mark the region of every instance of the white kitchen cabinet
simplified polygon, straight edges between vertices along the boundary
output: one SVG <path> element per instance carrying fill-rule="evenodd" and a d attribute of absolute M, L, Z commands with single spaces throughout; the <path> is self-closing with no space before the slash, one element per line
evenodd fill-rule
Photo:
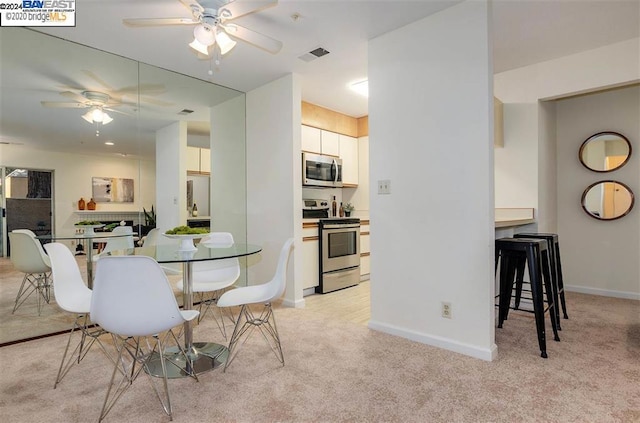
<path fill-rule="evenodd" d="M 200 172 L 206 173 L 210 173 L 211 171 L 211 162 L 210 149 L 205 148 L 201 148 L 200 151 Z"/>
<path fill-rule="evenodd" d="M 324 155 L 330 155 L 338 157 L 340 156 L 340 135 L 336 133 L 323 130 L 321 132 L 321 153 Z"/>
<path fill-rule="evenodd" d="M 319 245 L 317 224 L 303 224 L 303 237 L 302 241 L 303 261 L 303 289 L 313 288 L 314 287 L 319 286 Z"/>
<path fill-rule="evenodd" d="M 304 125 L 302 125 L 301 136 L 301 151 L 309 152 L 340 157 L 340 135 L 336 133 Z"/>
<path fill-rule="evenodd" d="M 344 186 L 357 186 L 359 181 L 359 162 L 358 139 L 356 138 L 340 134 L 339 136 L 340 146 L 340 157 L 342 160 L 342 178 Z"/>
<path fill-rule="evenodd" d="M 200 149 L 196 147 L 187 147 L 187 171 L 200 172 Z"/>
<path fill-rule="evenodd" d="M 194 147 L 187 146 L 187 171 L 191 172 L 202 173 L 210 173 L 211 169 L 210 149 Z"/>
<path fill-rule="evenodd" d="M 322 151 L 321 146 L 321 131 L 320 129 L 304 125 L 302 125 L 301 140 L 301 147 L 302 151 L 310 152 L 314 153 L 321 154 Z"/>

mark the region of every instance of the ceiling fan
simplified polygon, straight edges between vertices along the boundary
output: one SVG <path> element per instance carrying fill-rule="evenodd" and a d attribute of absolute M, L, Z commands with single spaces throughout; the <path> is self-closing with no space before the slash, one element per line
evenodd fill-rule
<path fill-rule="evenodd" d="M 210 58 L 214 53 L 217 65 L 219 62 L 219 55 L 224 55 L 236 45 L 235 38 L 274 54 L 278 53 L 282 47 L 282 42 L 231 22 L 236 19 L 249 14 L 277 5 L 277 0 L 252 1 L 234 0 L 229 1 L 221 0 L 178 0 L 191 12 L 192 18 L 142 18 L 124 19 L 123 23 L 128 26 L 137 27 L 175 25 L 195 25 L 194 32 L 194 40 L 188 45 L 195 50 L 200 58 Z"/>
<path fill-rule="evenodd" d="M 109 94 L 96 91 L 83 91 L 79 94 L 71 91 L 66 91 L 59 94 L 63 96 L 72 99 L 72 102 L 63 102 L 41 101 L 42 106 L 52 108 L 88 108 L 89 110 L 81 117 L 88 122 L 96 125 L 96 136 L 99 136 L 99 125 L 106 125 L 114 120 L 107 112 L 108 111 L 120 113 L 129 115 L 127 113 L 112 108 L 122 104 L 122 103 L 113 100 Z"/>

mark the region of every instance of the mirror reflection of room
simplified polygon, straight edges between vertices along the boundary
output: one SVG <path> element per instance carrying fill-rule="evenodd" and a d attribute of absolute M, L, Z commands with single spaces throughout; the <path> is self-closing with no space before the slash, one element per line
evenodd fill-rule
<path fill-rule="evenodd" d="M 584 210 L 592 217 L 602 220 L 611 220 L 619 218 L 629 213 L 633 206 L 634 198 L 632 191 L 625 185 L 616 181 L 604 181 L 593 184 L 584 191 L 582 203 Z"/>
<path fill-rule="evenodd" d="M 624 135 L 614 132 L 602 132 L 592 136 L 586 140 L 580 148 L 579 155 L 581 163 L 590 170 L 598 172 L 607 172 L 615 170 L 623 166 L 629 160 L 631 153 L 631 145 L 628 139 Z"/>

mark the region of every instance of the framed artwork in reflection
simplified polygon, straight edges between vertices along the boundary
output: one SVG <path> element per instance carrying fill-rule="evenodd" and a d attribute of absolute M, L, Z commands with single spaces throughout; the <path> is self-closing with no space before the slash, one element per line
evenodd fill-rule
<path fill-rule="evenodd" d="M 134 180 L 132 179 L 109 177 L 92 177 L 92 196 L 95 202 L 113 202 L 130 203 L 134 202 Z"/>

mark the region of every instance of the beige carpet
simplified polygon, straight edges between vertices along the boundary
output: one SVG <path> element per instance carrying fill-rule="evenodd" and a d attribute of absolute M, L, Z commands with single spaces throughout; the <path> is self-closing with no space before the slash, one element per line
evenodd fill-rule
<path fill-rule="evenodd" d="M 360 325 L 330 319 L 317 312 L 297 309 L 276 310 L 287 365 L 281 367 L 259 335 L 247 342 L 226 374 L 218 369 L 201 375 L 199 383 L 189 379 L 170 380 L 175 422 L 640 422 L 640 302 L 568 293 L 570 320 L 563 321 L 562 342 L 549 342 L 547 360 L 539 357 L 532 315 L 511 313 L 503 329 L 496 329 L 499 355 L 496 361 L 486 362 L 370 330 Z M 97 421 L 110 372 L 106 358 L 96 350 L 70 372 L 55 391 L 52 387 L 66 338 L 58 336 L 0 348 L 0 362 L 2 366 L 0 412 L 3 422 L 84 422 Z M 105 422 L 168 422 L 146 379 L 139 378 L 106 418 Z M 213 322 L 208 320 L 194 330 L 195 341 L 222 340 Z"/>

